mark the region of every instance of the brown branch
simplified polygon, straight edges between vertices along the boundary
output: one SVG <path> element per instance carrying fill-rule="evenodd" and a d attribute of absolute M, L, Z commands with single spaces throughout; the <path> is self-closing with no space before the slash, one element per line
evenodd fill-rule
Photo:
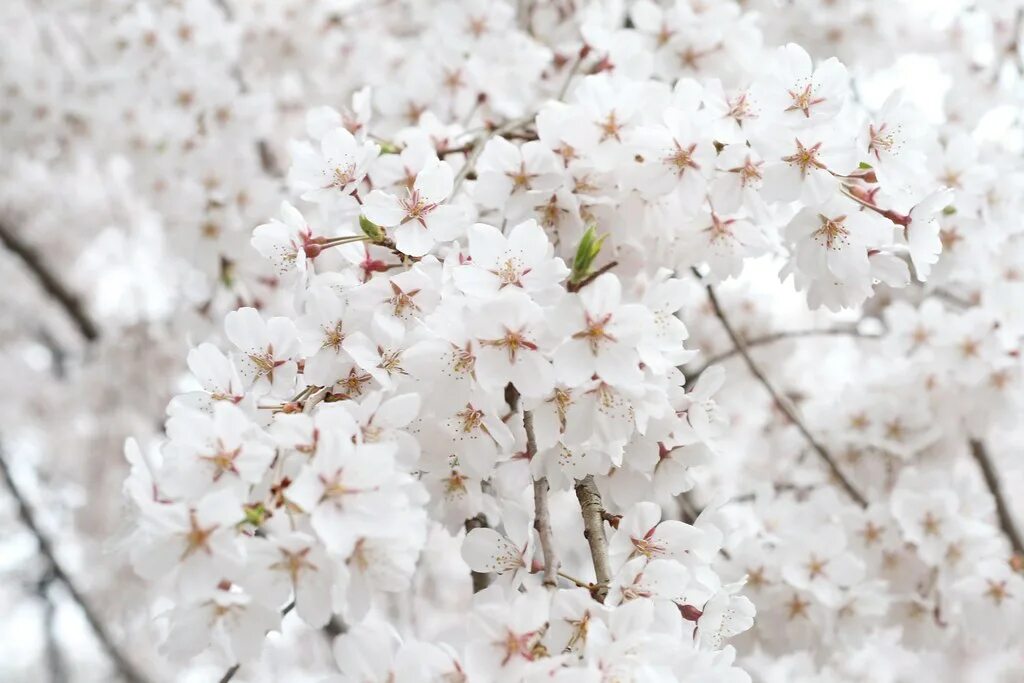
<path fill-rule="evenodd" d="M 232 680 L 240 668 L 240 664 L 236 664 L 229 668 L 225 673 L 218 681 L 218 683 L 227 683 Z"/>
<path fill-rule="evenodd" d="M 44 614 L 44 626 L 46 642 L 45 648 L 48 676 L 51 683 L 64 683 L 69 680 L 68 672 L 60 648 L 57 636 L 56 605 L 52 595 L 50 594 L 52 574 L 48 573 L 38 587 L 39 596 L 43 602 Z"/>
<path fill-rule="evenodd" d="M 603 602 L 607 594 L 612 574 L 608 552 L 608 545 L 604 529 L 604 512 L 602 500 L 592 474 L 576 482 L 575 491 L 579 501 L 584 525 L 584 534 L 589 546 L 595 571 L 596 583 L 592 593 L 598 602 Z"/>
<path fill-rule="evenodd" d="M 436 150 L 437 156 L 442 159 L 450 155 L 461 154 L 468 154 L 472 152 L 476 146 L 477 141 L 471 141 L 455 147 L 443 147 Z M 539 140 L 538 134 L 534 131 L 527 131 L 519 132 L 513 131 L 505 133 L 501 136 L 508 140 L 520 140 L 526 142 Z"/>
<path fill-rule="evenodd" d="M 618 265 L 617 261 L 613 260 L 585 277 L 578 282 L 568 284 L 566 289 L 570 292 L 577 292 L 592 282 L 605 273 L 609 271 Z"/>
<path fill-rule="evenodd" d="M 568 71 L 563 83 L 558 92 L 556 99 L 560 101 L 564 100 L 573 79 L 578 72 L 590 49 L 585 46 L 578 53 L 576 58 Z"/>
<path fill-rule="evenodd" d="M 867 335 L 863 334 L 853 327 L 843 328 L 795 330 L 775 332 L 745 340 L 747 349 L 767 345 L 786 339 L 833 336 L 844 336 L 864 338 L 877 338 L 879 335 Z M 706 369 L 714 364 L 722 362 L 740 354 L 739 349 L 735 347 L 727 351 L 711 356 L 697 369 L 687 374 L 687 386 L 691 386 Z"/>
<path fill-rule="evenodd" d="M 533 481 L 535 510 L 534 527 L 539 536 L 544 562 L 544 578 L 543 582 L 546 587 L 553 588 L 557 587 L 557 578 L 559 566 L 559 561 L 554 546 L 550 517 L 549 500 L 549 486 L 546 478 L 542 477 Z M 527 459 L 531 461 L 537 452 L 537 448 L 533 422 L 533 416 L 531 411 L 524 411 L 523 416 L 524 427 L 527 439 Z"/>
<path fill-rule="evenodd" d="M 40 256 L 36 250 L 20 238 L 8 224 L 0 220 L 0 243 L 19 258 L 32 273 L 45 291 L 65 312 L 71 319 L 78 330 L 85 339 L 91 342 L 98 339 L 99 333 L 97 325 L 86 311 L 78 297 L 68 288 Z"/>
<path fill-rule="evenodd" d="M 38 524 L 33 510 L 17 486 L 3 452 L 0 450 L 0 473 L 16 504 L 20 521 L 36 539 L 40 552 L 47 562 L 52 577 L 64 584 L 73 601 L 78 605 L 102 647 L 113 663 L 119 676 L 129 683 L 146 683 L 148 679 L 143 676 L 131 661 L 120 651 L 103 623 L 58 559 L 51 541 L 42 531 Z"/>
<path fill-rule="evenodd" d="M 453 188 L 449 196 L 449 201 L 455 196 L 468 175 L 474 167 L 477 160 L 486 144 L 492 137 L 505 136 L 516 129 L 529 124 L 535 120 L 535 114 L 527 116 L 511 120 L 487 133 L 483 134 L 473 143 L 472 148 L 464 164 L 454 178 Z"/>
<path fill-rule="evenodd" d="M 997 472 L 983 442 L 973 438 L 969 444 L 972 456 L 978 464 L 985 481 L 987 487 L 995 500 L 997 516 L 1001 530 L 1010 542 L 1014 555 L 1024 558 L 1024 541 L 1019 530 L 1016 525 L 1002 489 Z"/>
<path fill-rule="evenodd" d="M 705 287 L 710 302 L 716 315 L 737 351 L 741 355 L 750 371 L 768 392 L 778 409 L 794 424 L 815 453 L 823 460 L 839 484 L 856 503 L 862 507 L 867 507 L 867 500 L 844 474 L 831 454 L 816 438 L 806 426 L 790 404 L 773 385 L 751 356 L 744 341 L 733 328 L 723 310 L 711 285 Z M 699 271 L 693 269 L 694 274 L 700 279 Z"/>

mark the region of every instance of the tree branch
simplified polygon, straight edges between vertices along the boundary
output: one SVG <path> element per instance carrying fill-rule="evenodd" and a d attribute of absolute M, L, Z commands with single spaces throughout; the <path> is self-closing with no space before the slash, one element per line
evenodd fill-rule
<path fill-rule="evenodd" d="M 569 283 L 566 288 L 568 292 L 577 292 L 582 289 L 605 273 L 608 272 L 618 265 L 617 261 L 613 260 L 588 275 L 578 282 L 576 283 Z"/>
<path fill-rule="evenodd" d="M 56 610 L 55 600 L 51 594 L 51 588 L 53 576 L 49 571 L 48 575 L 39 583 L 38 590 L 40 598 L 43 602 L 44 614 L 45 649 L 48 675 L 50 683 L 67 683 L 69 679 L 67 670 L 57 637 Z"/>
<path fill-rule="evenodd" d="M 579 501 L 584 525 L 584 534 L 588 542 L 595 570 L 596 584 L 592 593 L 599 602 L 603 602 L 607 593 L 612 574 L 608 553 L 608 546 L 604 530 L 604 512 L 602 500 L 592 474 L 576 482 L 575 491 Z"/>
<path fill-rule="evenodd" d="M 998 475 L 983 442 L 973 438 L 969 444 L 972 456 L 978 464 L 986 484 L 995 501 L 998 520 L 1001 530 L 1010 542 L 1014 555 L 1024 557 L 1024 541 L 1019 530 L 1016 525 L 1005 497 L 1002 490 Z"/>
<path fill-rule="evenodd" d="M 861 333 L 854 327 L 842 328 L 795 330 L 775 332 L 745 340 L 747 349 L 770 344 L 786 339 L 826 336 L 844 336 L 866 338 L 877 338 L 878 335 L 866 335 Z M 735 347 L 727 351 L 711 356 L 697 369 L 687 374 L 687 385 L 691 386 L 707 368 L 715 364 L 722 362 L 740 354 L 739 349 Z"/>
<path fill-rule="evenodd" d="M 454 178 L 452 191 L 449 195 L 449 199 L 455 196 L 470 172 L 474 167 L 477 160 L 486 144 L 491 138 L 504 135 L 522 126 L 532 123 L 535 119 L 535 115 L 531 115 L 511 120 L 487 133 L 480 136 L 473 145 L 468 157 Z"/>
<path fill-rule="evenodd" d="M 229 668 L 225 673 L 218 681 L 218 683 L 227 683 L 232 680 L 240 668 L 240 664 L 236 663 L 236 664 Z"/>
<path fill-rule="evenodd" d="M 539 536 L 544 562 L 544 578 L 543 582 L 546 587 L 553 588 L 557 587 L 557 579 L 559 563 L 554 547 L 553 534 L 550 520 L 549 497 L 549 486 L 545 477 L 533 480 L 535 510 L 534 527 Z M 536 454 L 537 450 L 536 440 L 533 423 L 533 416 L 531 411 L 524 411 L 523 416 L 524 427 L 527 439 L 527 459 L 531 461 Z"/>
<path fill-rule="evenodd" d="M 790 404 L 777 390 L 752 358 L 743 339 L 738 335 L 730 323 L 719 302 L 711 284 L 705 286 L 709 300 L 716 315 L 737 351 L 743 358 L 750 371 L 768 392 L 776 406 L 796 427 L 811 447 L 824 462 L 840 485 L 855 502 L 862 507 L 867 507 L 867 500 L 844 474 L 831 454 L 812 434 Z M 694 274 L 700 279 L 699 271 L 693 269 Z"/>
<path fill-rule="evenodd" d="M 16 484 L 9 466 L 1 449 L 0 452 L 0 474 L 16 503 L 20 520 L 36 539 L 41 553 L 46 560 L 53 577 L 63 583 L 71 597 L 78 605 L 102 647 L 115 666 L 119 676 L 129 683 L 146 683 L 147 679 L 136 668 L 120 651 L 102 621 L 86 600 L 83 594 L 60 563 L 50 540 L 39 527 L 32 509 Z"/>
<path fill-rule="evenodd" d="M 21 239 L 9 225 L 0 220 L 0 243 L 19 258 L 32 273 L 45 291 L 65 312 L 69 316 L 80 333 L 89 342 L 95 341 L 99 336 L 98 327 L 84 308 L 80 300 L 49 267 L 32 246 Z"/>

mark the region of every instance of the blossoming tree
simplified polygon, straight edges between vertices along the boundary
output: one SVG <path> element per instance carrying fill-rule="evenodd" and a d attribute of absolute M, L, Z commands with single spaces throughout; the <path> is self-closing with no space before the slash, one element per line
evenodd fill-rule
<path fill-rule="evenodd" d="M 83 166 L 37 171 L 87 186 L 99 158 L 108 181 L 98 193 L 130 235 L 153 229 L 167 253 L 145 270 L 143 296 L 175 292 L 140 309 L 189 342 L 189 351 L 147 330 L 164 374 L 132 380 L 140 393 L 174 393 L 158 430 L 153 409 L 134 404 L 126 483 L 130 523 L 115 545 L 147 587 L 143 606 L 163 644 L 142 657 L 129 637 L 112 636 L 48 542 L 41 545 L 49 570 L 82 606 L 120 677 L 176 680 L 190 671 L 211 680 L 475 681 L 1012 681 L 1024 668 L 1024 542 L 1020 533 L 1021 339 L 1020 122 L 1005 113 L 1024 104 L 1023 3 L 976 3 L 943 20 L 938 9 L 890 2 L 788 3 L 694 0 L 573 3 L 553 0 L 325 3 L 193 1 L 155 7 L 143 2 L 88 3 L 37 28 L 41 54 L 73 53 L 63 68 L 16 94 L 29 104 L 64 80 L 74 86 L 61 112 L 0 118 L 2 138 L 25 168 L 72 157 Z M 87 340 L 109 350 L 64 381 L 115 385 L 128 322 L 96 299 L 84 308 L 11 218 L 0 235 Z M 911 55 L 954 84 L 930 110 L 912 88 L 885 87 L 883 51 Z M 2 467 L 24 527 L 47 539 L 7 459 Z M 11 206 L 42 206 L 53 189 Z M 309 634 L 282 649 L 278 632 Z M 90 276 L 103 283 L 102 249 Z"/>

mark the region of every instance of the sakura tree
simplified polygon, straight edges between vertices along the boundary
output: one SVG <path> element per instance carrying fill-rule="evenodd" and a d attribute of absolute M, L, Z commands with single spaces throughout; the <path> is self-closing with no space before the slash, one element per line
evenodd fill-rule
<path fill-rule="evenodd" d="M 101 648 L 100 679 L 218 681 L 799 681 L 1017 681 L 1024 670 L 1024 565 L 1021 446 L 1024 243 L 1016 219 L 1021 203 L 1024 2 L 830 2 L 459 0 L 74 2 L 66 10 L 18 3 L 4 11 L 18 30 L 0 65 L 11 104 L 0 110 L 0 146 L 8 153 L 0 234 L 33 294 L 11 302 L 42 322 L 9 330 L 10 354 L 39 393 L 33 410 L 8 397 L 2 472 L 16 505 L 10 522 L 40 545 L 29 567 L 49 605 L 73 603 Z M 72 447 L 124 489 L 87 488 L 82 508 L 124 518 L 92 533 L 61 524 L 73 505 L 43 492 Z M 79 680 L 63 666 L 58 638 L 47 659 L 53 680 Z M 108 586 L 81 587 L 102 566 Z M 109 441 L 124 438 L 125 474 Z"/>

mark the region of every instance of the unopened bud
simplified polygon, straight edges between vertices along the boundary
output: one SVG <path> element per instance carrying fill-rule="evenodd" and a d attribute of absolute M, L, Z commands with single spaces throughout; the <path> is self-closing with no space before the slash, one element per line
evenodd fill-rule
<path fill-rule="evenodd" d="M 703 614 L 702 610 L 692 605 L 686 604 L 681 605 L 677 604 L 677 606 L 683 618 L 689 621 L 696 622 L 700 619 Z"/>

